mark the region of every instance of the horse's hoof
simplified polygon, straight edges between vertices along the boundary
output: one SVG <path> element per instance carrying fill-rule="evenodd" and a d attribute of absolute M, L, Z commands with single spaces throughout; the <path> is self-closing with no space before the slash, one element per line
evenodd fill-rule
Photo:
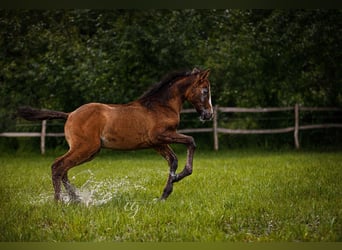
<path fill-rule="evenodd" d="M 166 198 L 165 198 L 159 197 L 161 198 L 154 198 L 153 201 L 154 203 L 165 202 L 166 200 Z"/>

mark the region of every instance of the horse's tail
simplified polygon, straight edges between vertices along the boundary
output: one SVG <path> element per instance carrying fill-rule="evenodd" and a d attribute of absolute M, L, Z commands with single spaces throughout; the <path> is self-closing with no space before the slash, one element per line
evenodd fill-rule
<path fill-rule="evenodd" d="M 45 120 L 58 119 L 62 119 L 66 120 L 67 119 L 69 114 L 64 112 L 49 110 L 44 110 L 36 109 L 29 107 L 20 107 L 18 110 L 17 114 L 21 117 L 27 120 L 32 121 Z"/>

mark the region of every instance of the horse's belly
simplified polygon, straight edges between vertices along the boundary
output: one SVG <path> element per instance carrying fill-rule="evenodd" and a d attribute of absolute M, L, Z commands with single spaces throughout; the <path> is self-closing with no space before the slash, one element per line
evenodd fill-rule
<path fill-rule="evenodd" d="M 129 150 L 142 149 L 151 147 L 149 144 L 145 143 L 131 143 L 123 142 L 119 143 L 110 141 L 108 141 L 105 139 L 101 139 L 103 149 L 104 148 L 118 150 Z"/>
<path fill-rule="evenodd" d="M 118 150 L 130 150 L 148 148 L 151 146 L 144 138 L 144 136 L 134 135 L 129 135 L 122 136 L 118 134 L 112 134 L 108 135 L 105 135 L 101 136 L 101 144 L 103 148 L 113 149 Z"/>
<path fill-rule="evenodd" d="M 105 124 L 102 128 L 100 135 L 101 139 L 102 147 L 107 148 L 121 150 L 131 150 L 150 147 L 151 146 L 150 142 L 149 144 L 150 138 L 149 134 L 151 130 L 151 123 L 148 114 L 140 107 L 131 106 L 112 106 L 105 115 L 106 120 Z"/>

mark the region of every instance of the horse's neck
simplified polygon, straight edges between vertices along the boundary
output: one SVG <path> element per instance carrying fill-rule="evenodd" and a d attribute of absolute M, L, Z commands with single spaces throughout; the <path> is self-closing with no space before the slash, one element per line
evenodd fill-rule
<path fill-rule="evenodd" d="M 174 95 L 173 93 L 172 98 L 169 99 L 169 104 L 171 108 L 180 113 L 181 110 L 183 105 L 186 100 L 186 94 L 187 90 L 191 87 L 192 83 L 191 79 L 187 78 L 187 79 L 182 81 L 177 84 L 175 84 L 170 88 L 175 88 L 169 91 L 173 91 Z"/>
<path fill-rule="evenodd" d="M 194 79 L 189 78 L 185 78 L 178 81 L 170 86 L 168 90 L 162 90 L 165 91 L 169 91 L 169 93 L 165 93 L 157 92 L 152 95 L 153 96 L 143 97 L 131 103 L 137 103 L 151 109 L 156 105 L 160 108 L 165 108 L 174 110 L 175 113 L 180 113 L 182 108 L 183 104 L 187 98 L 186 97 L 186 93 L 191 86 Z M 158 91 L 162 91 L 161 89 Z"/>

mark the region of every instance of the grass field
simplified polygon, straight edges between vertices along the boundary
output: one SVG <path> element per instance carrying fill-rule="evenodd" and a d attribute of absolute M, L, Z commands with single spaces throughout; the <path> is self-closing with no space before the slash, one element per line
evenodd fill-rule
<path fill-rule="evenodd" d="M 151 151 L 127 152 L 102 152 L 95 160 L 73 169 L 69 172 L 69 177 L 78 189 L 83 202 L 79 204 L 64 203 L 58 204 L 54 203 L 50 174 L 50 166 L 56 155 L 41 156 L 24 154 L 8 155 L 0 155 L 0 241 L 130 241 L 199 241 L 203 242 L 222 241 L 342 241 L 342 154 L 338 152 L 282 152 L 228 151 L 212 152 L 198 150 L 195 155 L 193 175 L 176 184 L 173 193 L 166 202 L 158 202 L 154 199 L 159 197 L 165 184 L 168 173 L 166 161 Z M 185 162 L 185 153 L 179 153 L 179 171 Z"/>

